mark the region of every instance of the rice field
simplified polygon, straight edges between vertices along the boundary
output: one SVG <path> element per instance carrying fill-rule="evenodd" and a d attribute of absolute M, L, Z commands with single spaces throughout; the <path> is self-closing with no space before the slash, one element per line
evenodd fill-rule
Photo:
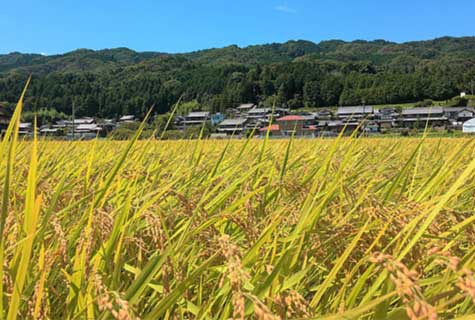
<path fill-rule="evenodd" d="M 474 246 L 475 242 L 475 141 L 468 139 L 368 139 L 348 138 L 304 140 L 174 141 L 136 140 L 121 142 L 108 141 L 66 142 L 17 139 L 15 122 L 21 109 L 20 103 L 10 129 L 0 146 L 0 177 L 2 201 L 0 257 L 3 282 L 0 288 L 0 314 L 7 319 L 392 319 L 468 319 L 475 310 Z"/>

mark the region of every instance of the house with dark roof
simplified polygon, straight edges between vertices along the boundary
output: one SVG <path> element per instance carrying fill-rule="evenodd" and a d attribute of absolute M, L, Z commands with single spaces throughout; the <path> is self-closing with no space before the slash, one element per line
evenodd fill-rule
<path fill-rule="evenodd" d="M 352 133 L 357 129 L 360 124 L 358 121 L 350 121 L 344 120 L 346 121 L 338 120 L 331 120 L 329 121 L 325 121 L 324 123 L 320 122 L 319 121 L 318 128 L 319 126 L 319 131 L 326 132 L 331 132 L 336 134 L 340 134 L 343 130 L 343 133 L 347 135 Z"/>
<path fill-rule="evenodd" d="M 374 108 L 371 106 L 350 106 L 348 107 L 340 107 L 337 109 L 336 116 L 338 119 L 348 121 L 364 119 L 372 119 L 374 116 Z"/>
<path fill-rule="evenodd" d="M 246 129 L 246 124 L 249 120 L 245 118 L 237 118 L 235 119 L 226 119 L 224 120 L 220 123 L 219 124 L 217 128 L 218 133 L 223 133 L 229 135 L 235 135 L 233 136 L 245 134 L 244 133 Z"/>
<path fill-rule="evenodd" d="M 376 109 L 374 115 L 375 113 L 375 119 L 380 120 L 385 120 L 392 121 L 396 120 L 399 116 L 399 113 L 397 109 L 392 107 L 381 107 L 383 108 Z"/>
<path fill-rule="evenodd" d="M 321 109 L 323 110 L 319 110 L 316 114 L 316 119 L 319 120 L 329 120 L 333 119 L 333 112 L 329 109 Z"/>
<path fill-rule="evenodd" d="M 243 104 L 239 105 L 236 109 L 240 114 L 244 114 L 257 107 L 255 104 L 251 103 L 246 103 L 248 104 Z"/>
<path fill-rule="evenodd" d="M 407 128 L 424 128 L 426 125 L 430 127 L 444 127 L 449 124 L 448 119 L 445 115 L 443 107 L 416 107 L 402 110 L 401 115 L 397 122 L 400 127 Z"/>
<path fill-rule="evenodd" d="M 471 119 L 475 118 L 475 109 L 470 107 L 446 107 L 448 108 L 444 108 L 444 115 L 452 122 L 465 122 Z"/>
<path fill-rule="evenodd" d="M 248 119 L 247 126 L 248 129 L 260 128 L 268 124 L 272 116 L 272 109 L 270 108 L 253 108 L 252 110 L 248 111 L 246 115 L 245 116 L 246 119 Z"/>
<path fill-rule="evenodd" d="M 197 112 L 191 112 L 187 115 L 185 117 L 183 124 L 185 127 L 202 126 L 205 122 L 210 120 L 210 112 L 204 111 L 199 111 Z"/>
<path fill-rule="evenodd" d="M 20 123 L 19 125 L 19 129 L 18 134 L 21 135 L 33 135 L 34 129 L 34 128 L 33 124 L 28 122 L 29 123 Z"/>
<path fill-rule="evenodd" d="M 246 118 L 247 118 L 250 120 L 269 119 L 272 113 L 272 109 L 270 108 L 255 108 L 253 109 L 248 111 L 247 114 Z"/>
<path fill-rule="evenodd" d="M 396 121 L 399 117 L 399 113 L 397 109 L 396 108 L 388 107 L 383 107 L 375 110 L 375 114 L 374 118 L 376 123 L 379 127 L 379 129 L 385 128 L 388 129 L 393 127 L 396 126 Z"/>

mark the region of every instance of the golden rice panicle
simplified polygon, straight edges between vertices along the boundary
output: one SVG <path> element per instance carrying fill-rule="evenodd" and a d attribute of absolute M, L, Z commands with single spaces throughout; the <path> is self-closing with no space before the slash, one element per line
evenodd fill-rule
<path fill-rule="evenodd" d="M 401 262 L 394 259 L 391 255 L 381 253 L 376 253 L 369 261 L 382 265 L 390 274 L 390 279 L 396 287 L 397 292 L 402 301 L 405 306 L 407 315 L 411 320 L 424 319 L 434 320 L 438 318 L 437 315 L 436 309 L 426 301 L 422 293 L 422 289 L 418 283 L 418 274 L 415 270 L 410 270 Z"/>
<path fill-rule="evenodd" d="M 221 249 L 221 252 L 227 261 L 227 267 L 228 277 L 230 281 L 232 293 L 233 319 L 245 319 L 245 299 L 242 290 L 243 282 L 247 280 L 250 276 L 243 270 L 239 247 L 232 242 L 229 236 L 225 234 L 220 237 L 218 241 Z"/>
<path fill-rule="evenodd" d="M 435 261 L 437 264 L 446 265 L 448 269 L 457 275 L 457 279 L 456 286 L 472 299 L 473 303 L 475 303 L 475 281 L 474 272 L 468 268 L 460 265 L 461 258 L 453 255 L 448 251 L 444 251 L 439 247 L 435 246 L 428 251 L 428 255 L 435 257 Z"/>

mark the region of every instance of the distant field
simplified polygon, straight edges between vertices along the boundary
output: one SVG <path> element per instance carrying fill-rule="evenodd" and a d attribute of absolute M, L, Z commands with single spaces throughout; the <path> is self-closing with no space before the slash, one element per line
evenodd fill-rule
<path fill-rule="evenodd" d="M 329 140 L 246 141 L 118 142 L 3 142 L 2 153 L 15 146 L 14 157 L 1 157 L 2 191 L 8 202 L 4 226 L 3 313 L 22 318 L 83 319 L 87 318 L 146 319 L 310 318 L 327 319 L 405 319 L 407 315 L 429 318 L 454 319 L 474 312 L 475 226 L 474 212 L 475 142 L 469 139 L 360 139 L 345 138 Z M 10 162 L 13 174 L 5 174 Z"/>

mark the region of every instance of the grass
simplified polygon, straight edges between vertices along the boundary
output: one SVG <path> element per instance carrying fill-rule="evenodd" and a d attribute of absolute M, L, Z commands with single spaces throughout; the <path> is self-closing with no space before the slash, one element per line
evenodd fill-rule
<path fill-rule="evenodd" d="M 0 249 L 3 277 L 1 292 L 2 318 L 101 319 L 222 319 L 233 318 L 282 319 L 299 318 L 322 319 L 392 319 L 421 318 L 463 319 L 474 312 L 475 282 L 475 231 L 473 209 L 475 205 L 475 142 L 469 138 L 432 138 L 380 139 L 345 137 L 309 140 L 157 141 L 138 141 L 139 132 L 130 142 L 102 141 L 78 142 L 17 140 L 18 121 L 12 121 L 11 129 L 1 144 L 2 224 L 3 235 Z"/>

